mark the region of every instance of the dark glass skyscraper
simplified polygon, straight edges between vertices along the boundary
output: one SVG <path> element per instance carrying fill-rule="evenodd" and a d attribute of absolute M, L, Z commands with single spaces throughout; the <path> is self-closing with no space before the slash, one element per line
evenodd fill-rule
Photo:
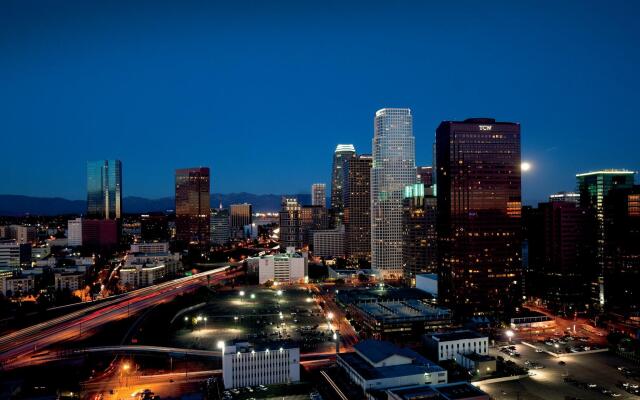
<path fill-rule="evenodd" d="M 432 194 L 432 188 L 428 188 L 422 182 L 407 186 L 404 191 L 403 210 L 403 269 L 405 281 L 411 282 L 417 273 L 435 273 L 437 269 L 437 262 L 436 199 Z"/>
<path fill-rule="evenodd" d="M 334 153 L 332 171 L 331 194 L 331 208 L 334 219 L 334 223 L 337 225 L 341 224 L 344 210 L 343 197 L 343 189 L 345 176 L 344 173 L 345 162 L 349 159 L 355 156 L 355 149 L 353 145 L 349 144 L 338 144 Z"/>
<path fill-rule="evenodd" d="M 100 161 L 91 161 L 87 163 L 87 217 L 95 219 L 120 219 L 122 216 L 122 165 L 120 160 L 102 160 Z"/>
<path fill-rule="evenodd" d="M 204 167 L 196 168 L 180 169 L 176 170 L 175 182 L 176 220 L 176 236 L 178 240 L 189 242 L 208 243 L 210 236 L 210 173 L 209 168 Z"/>
<path fill-rule="evenodd" d="M 370 192 L 372 157 L 371 155 L 358 155 L 348 160 L 345 171 L 344 204 L 345 248 L 346 253 L 349 257 L 370 259 L 371 253 L 371 196 Z"/>
<path fill-rule="evenodd" d="M 475 118 L 459 122 L 451 121 L 442 122 L 436 131 L 437 207 L 439 291 L 446 302 L 464 315 L 494 312 L 507 312 L 521 302 L 521 192 L 520 125 L 516 123 L 497 122 L 493 119 Z"/>
<path fill-rule="evenodd" d="M 296 198 L 283 198 L 281 209 L 279 213 L 279 227 L 280 231 L 279 236 L 279 241 L 281 248 L 293 247 L 299 250 L 303 245 L 303 234 L 301 218 L 301 207 Z"/>

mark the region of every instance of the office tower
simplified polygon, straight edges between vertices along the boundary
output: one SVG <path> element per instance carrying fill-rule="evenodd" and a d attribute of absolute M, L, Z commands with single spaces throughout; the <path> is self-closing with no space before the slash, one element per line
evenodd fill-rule
<path fill-rule="evenodd" d="M 334 153 L 332 170 L 331 207 L 335 225 L 340 225 L 342 222 L 342 218 L 344 210 L 343 200 L 344 172 L 344 165 L 346 161 L 355 156 L 355 147 L 351 144 L 338 144 Z"/>
<path fill-rule="evenodd" d="M 163 242 L 168 241 L 171 237 L 168 224 L 168 219 L 167 215 L 161 212 L 153 212 L 146 214 L 142 214 L 140 221 L 140 233 L 141 237 L 144 242 Z"/>
<path fill-rule="evenodd" d="M 230 220 L 229 211 L 225 209 L 220 208 L 211 210 L 210 225 L 211 232 L 210 236 L 212 244 L 222 245 L 229 242 L 231 236 L 230 227 Z"/>
<path fill-rule="evenodd" d="M 313 235 L 313 252 L 315 256 L 322 257 L 345 257 L 344 248 L 345 227 L 341 226 L 334 229 L 315 231 Z"/>
<path fill-rule="evenodd" d="M 244 239 L 244 226 L 252 224 L 252 205 L 247 203 L 242 204 L 231 204 L 229 208 L 230 210 L 230 224 L 231 234 L 234 239 Z"/>
<path fill-rule="evenodd" d="M 68 246 L 73 247 L 78 246 L 82 246 L 82 226 L 83 218 L 76 218 L 73 220 L 68 220 L 67 232 L 67 236 Z"/>
<path fill-rule="evenodd" d="M 640 308 L 640 260 L 640 184 L 627 188 L 616 188 L 611 190 L 604 200 L 604 228 L 605 236 L 604 261 L 605 303 L 608 309 L 622 315 L 637 315 Z"/>
<path fill-rule="evenodd" d="M 593 265 L 593 243 L 589 242 L 591 228 L 587 212 L 568 197 L 567 201 L 555 200 L 539 204 L 537 210 L 523 211 L 523 224 L 526 230 L 526 239 L 528 243 L 529 263 L 527 270 L 526 289 L 527 297 L 542 301 L 545 307 L 567 316 L 571 316 L 589 307 L 588 273 Z"/>
<path fill-rule="evenodd" d="M 344 205 L 345 245 L 345 252 L 349 257 L 359 259 L 368 259 L 371 255 L 371 194 L 370 190 L 372 157 L 371 155 L 359 155 L 347 160 L 345 174 Z"/>
<path fill-rule="evenodd" d="M 188 242 L 197 242 L 203 244 L 209 242 L 210 228 L 210 172 L 208 167 L 194 168 L 180 169 L 176 170 L 175 182 L 176 220 L 176 236 L 178 240 Z"/>
<path fill-rule="evenodd" d="M 281 248 L 293 247 L 299 250 L 303 245 L 303 233 L 301 223 L 301 207 L 296 198 L 283 198 L 281 210 L 279 214 L 279 227 L 280 231 L 279 236 L 279 241 Z"/>
<path fill-rule="evenodd" d="M 122 216 L 122 164 L 120 160 L 102 160 L 100 161 L 92 161 L 87 163 L 87 217 L 95 219 L 120 219 Z"/>
<path fill-rule="evenodd" d="M 497 122 L 493 119 L 473 118 L 461 122 L 443 121 L 436 130 L 438 263 L 439 275 L 439 292 L 446 304 L 458 309 L 459 315 L 508 312 L 521 303 L 521 192 L 520 125 L 516 123 Z"/>
<path fill-rule="evenodd" d="M 82 245 L 86 247 L 98 250 L 103 250 L 112 248 L 117 244 L 118 238 L 118 225 L 117 221 L 113 220 L 83 219 L 82 222 Z"/>
<path fill-rule="evenodd" d="M 31 226 L 12 224 L 13 225 L 5 226 L 1 227 L 2 231 L 0 235 L 0 238 L 12 239 L 16 240 L 18 244 L 33 243 L 37 242 L 37 229 L 35 226 Z"/>
<path fill-rule="evenodd" d="M 426 188 L 422 182 L 405 187 L 403 203 L 403 270 L 405 281 L 412 282 L 415 278 L 416 274 L 437 272 L 437 251 L 436 216 L 436 199 L 431 188 Z"/>
<path fill-rule="evenodd" d="M 326 207 L 326 185 L 323 183 L 313 183 L 312 186 L 312 205 Z"/>
<path fill-rule="evenodd" d="M 590 211 L 595 221 L 596 227 L 596 260 L 598 268 L 598 273 L 592 278 L 592 303 L 595 308 L 602 309 L 605 307 L 605 292 L 604 271 L 605 265 L 604 258 L 605 240 L 606 242 L 604 223 L 605 219 L 604 210 L 604 203 L 606 197 L 613 188 L 630 188 L 634 183 L 634 171 L 607 169 L 605 170 L 576 174 L 578 192 L 580 193 L 580 205 Z"/>
<path fill-rule="evenodd" d="M 302 232 L 302 246 L 306 246 L 313 243 L 313 235 L 315 231 L 328 229 L 329 225 L 329 217 L 325 207 L 318 205 L 311 206 L 300 206 L 300 224 Z"/>
<path fill-rule="evenodd" d="M 551 202 L 555 201 L 570 202 L 579 203 L 580 198 L 580 194 L 576 192 L 570 192 L 562 191 L 549 195 L 549 201 Z"/>
<path fill-rule="evenodd" d="M 433 186 L 433 167 L 431 166 L 421 166 L 417 167 L 417 182 L 424 184 L 426 189 L 427 188 Z"/>
<path fill-rule="evenodd" d="M 376 112 L 374 121 L 373 160 L 371 171 L 371 237 L 372 267 L 385 279 L 401 279 L 403 274 L 402 263 L 402 205 L 404 188 L 416 182 L 415 151 L 415 139 L 413 135 L 412 118 L 410 109 L 402 109 L 384 108 Z"/>
<path fill-rule="evenodd" d="M 32 248 L 30 244 L 26 243 L 21 244 L 12 239 L 8 240 L 0 240 L 0 268 L 6 268 L 17 269 L 22 266 L 26 267 L 30 266 Z"/>

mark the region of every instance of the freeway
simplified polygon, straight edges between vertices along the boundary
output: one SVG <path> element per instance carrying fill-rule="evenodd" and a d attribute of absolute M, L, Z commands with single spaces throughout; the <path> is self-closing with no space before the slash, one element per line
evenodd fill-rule
<path fill-rule="evenodd" d="M 12 333 L 0 338 L 0 365 L 9 368 L 27 363 L 24 358 L 38 350 L 56 343 L 80 338 L 107 323 L 129 317 L 147 308 L 170 300 L 182 293 L 193 291 L 204 284 L 219 281 L 240 273 L 227 274 L 227 267 L 214 270 L 201 273 L 130 292 L 114 300 L 101 303 L 68 314 Z"/>

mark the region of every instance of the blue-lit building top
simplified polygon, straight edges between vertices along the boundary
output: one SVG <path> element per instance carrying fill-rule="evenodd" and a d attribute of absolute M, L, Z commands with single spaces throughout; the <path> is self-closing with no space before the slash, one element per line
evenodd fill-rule
<path fill-rule="evenodd" d="M 120 160 L 101 160 L 87 162 L 87 217 L 101 219 L 119 219 L 122 215 L 122 164 Z"/>

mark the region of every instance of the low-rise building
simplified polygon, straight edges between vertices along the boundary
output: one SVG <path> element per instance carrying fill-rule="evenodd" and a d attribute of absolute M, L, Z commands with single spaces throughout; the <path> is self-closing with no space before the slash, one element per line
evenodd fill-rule
<path fill-rule="evenodd" d="M 69 273 L 55 273 L 54 278 L 55 286 L 56 290 L 60 290 L 67 289 L 72 292 L 84 288 L 84 273 L 78 272 L 71 272 Z"/>
<path fill-rule="evenodd" d="M 140 243 L 131 245 L 130 250 L 126 257 L 125 265 L 119 270 L 120 284 L 132 288 L 138 288 L 152 285 L 168 276 L 173 275 L 181 269 L 180 253 L 171 253 L 169 250 L 169 244 L 165 242 L 155 242 L 153 243 Z"/>
<path fill-rule="evenodd" d="M 496 371 L 496 358 L 492 356 L 479 354 L 475 351 L 470 353 L 458 353 L 456 356 L 456 362 L 460 365 L 465 368 L 473 374 L 481 377 L 492 374 Z"/>
<path fill-rule="evenodd" d="M 389 342 L 373 340 L 364 340 L 354 346 L 355 352 L 337 354 L 336 358 L 338 366 L 343 369 L 354 384 L 362 388 L 365 393 L 376 390 L 415 385 L 447 384 L 447 371 L 414 351 L 407 348 L 401 348 Z"/>
<path fill-rule="evenodd" d="M 456 360 L 457 354 L 465 354 L 476 353 L 480 355 L 488 355 L 488 337 L 477 332 L 469 330 L 460 330 L 456 331 L 440 333 L 435 333 L 424 335 L 423 339 L 424 343 L 432 358 L 438 361 L 449 360 Z"/>
<path fill-rule="evenodd" d="M 303 283 L 307 280 L 308 274 L 308 257 L 306 252 L 296 252 L 293 247 L 288 247 L 286 253 L 273 255 L 267 255 L 260 257 L 258 269 L 259 280 L 259 284 L 263 284 L 269 281 L 288 284 Z"/>
<path fill-rule="evenodd" d="M 3 285 L 2 290 L 5 296 L 11 296 L 24 295 L 29 293 L 34 290 L 34 276 L 13 276 L 11 277 L 7 277 L 0 280 Z"/>
<path fill-rule="evenodd" d="M 272 347 L 253 347 L 247 342 L 224 346 L 222 365 L 223 369 L 223 379 L 225 388 L 231 388 L 296 382 L 300 380 L 300 353 L 299 348 L 285 345 L 276 345 Z"/>
<path fill-rule="evenodd" d="M 387 390 L 387 399 L 390 400 L 490 400 L 490 396 L 478 388 L 467 382 L 458 382 L 449 384 L 434 386 L 424 385 L 396 388 Z"/>

